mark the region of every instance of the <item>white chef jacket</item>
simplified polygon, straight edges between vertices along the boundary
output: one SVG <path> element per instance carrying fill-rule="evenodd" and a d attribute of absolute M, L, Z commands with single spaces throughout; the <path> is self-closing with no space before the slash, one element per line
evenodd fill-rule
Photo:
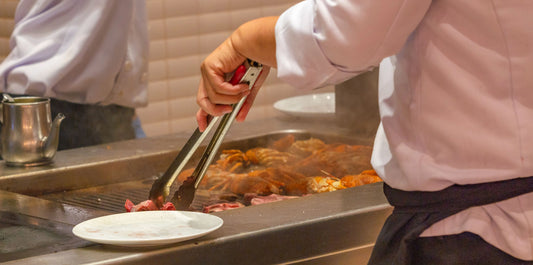
<path fill-rule="evenodd" d="M 400 1 L 356 0 L 345 1 L 307 0 L 294 6 L 281 15 L 276 26 L 276 48 L 279 77 L 298 88 L 314 88 L 337 83 L 380 64 L 379 100 L 381 121 L 375 141 L 372 162 L 374 168 L 387 184 L 395 188 L 410 191 L 437 191 L 454 184 L 470 184 L 533 176 L 533 1 L 513 0 L 407 0 Z M 438 222 L 423 232 L 422 236 L 448 235 L 468 231 L 480 235 L 484 240 L 515 257 L 533 261 L 533 192 L 497 203 L 471 208 Z"/>
<path fill-rule="evenodd" d="M 0 65 L 0 90 L 4 92 L 50 97 L 76 103 L 89 104 L 116 104 L 129 107 L 138 107 L 147 105 L 148 57 L 149 51 L 145 0 L 112 1 L 106 0 L 72 0 L 66 1 L 44 0 L 20 0 L 15 15 L 15 26 L 10 40 L 11 52 Z"/>

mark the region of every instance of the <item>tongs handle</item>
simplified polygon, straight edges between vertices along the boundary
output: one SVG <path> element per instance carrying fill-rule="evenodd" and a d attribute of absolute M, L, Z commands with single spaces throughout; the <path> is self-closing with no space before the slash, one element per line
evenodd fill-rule
<path fill-rule="evenodd" d="M 214 158 L 224 138 L 244 103 L 247 97 L 245 95 L 237 104 L 233 104 L 233 111 L 224 115 L 223 116 L 217 129 L 214 133 L 213 137 L 206 148 L 202 157 L 197 166 L 192 174 L 192 178 L 195 179 L 194 188 L 197 189 L 207 170 Z M 234 75 L 230 81 L 231 84 L 244 83 L 248 83 L 251 90 L 262 69 L 261 65 L 250 60 L 248 60 L 246 65 L 242 65 L 236 70 Z"/>

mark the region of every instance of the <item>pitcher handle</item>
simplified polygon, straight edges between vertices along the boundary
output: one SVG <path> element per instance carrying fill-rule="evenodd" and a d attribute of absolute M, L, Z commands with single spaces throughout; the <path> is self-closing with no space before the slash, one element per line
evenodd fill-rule
<path fill-rule="evenodd" d="M 3 102 L 15 102 L 14 98 L 10 96 L 10 95 L 6 93 L 2 93 L 2 99 L 0 103 L 0 127 L 3 122 Z"/>

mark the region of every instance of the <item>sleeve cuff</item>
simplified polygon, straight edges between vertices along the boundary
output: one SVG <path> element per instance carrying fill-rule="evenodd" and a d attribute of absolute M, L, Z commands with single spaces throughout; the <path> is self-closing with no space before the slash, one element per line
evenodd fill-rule
<path fill-rule="evenodd" d="M 275 30 L 276 38 L 276 53 L 278 78 L 297 88 L 308 89 L 316 88 L 343 81 L 353 76 L 355 73 L 347 73 L 341 72 L 331 64 L 331 63 L 324 55 L 314 36 L 314 30 L 313 19 L 315 11 L 315 4 L 311 1 L 303 1 L 290 8 L 281 15 L 277 22 Z"/>

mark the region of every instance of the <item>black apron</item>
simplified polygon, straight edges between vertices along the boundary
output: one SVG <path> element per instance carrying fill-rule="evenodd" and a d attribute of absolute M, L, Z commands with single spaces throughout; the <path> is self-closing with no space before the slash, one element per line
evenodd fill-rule
<path fill-rule="evenodd" d="M 389 202 L 394 208 L 393 212 L 386 221 L 378 237 L 368 264 L 374 265 L 378 264 L 389 265 L 413 264 L 412 257 L 415 249 L 413 243 L 423 231 L 433 224 L 445 218 L 471 207 L 485 205 L 501 201 L 527 193 L 533 192 L 533 177 L 527 177 L 495 182 L 466 185 L 454 185 L 440 191 L 432 192 L 413 191 L 409 192 L 395 189 L 384 183 L 384 192 Z"/>

